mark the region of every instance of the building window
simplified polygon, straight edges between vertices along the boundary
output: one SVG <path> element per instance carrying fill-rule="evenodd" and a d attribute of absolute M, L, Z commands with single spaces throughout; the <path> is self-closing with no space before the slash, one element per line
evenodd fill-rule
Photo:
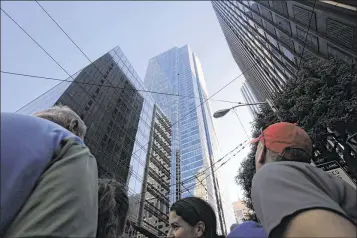
<path fill-rule="evenodd" d="M 268 19 L 271 20 L 272 20 L 272 15 L 270 11 L 270 10 L 267 9 L 267 8 L 260 6 L 259 7 L 260 11 L 262 15 L 263 16 Z M 261 1 L 259 2 L 263 2 L 265 1 Z"/>
<path fill-rule="evenodd" d="M 270 23 L 266 22 L 265 22 L 265 27 L 271 34 L 276 35 L 276 33 L 275 29 Z"/>
<path fill-rule="evenodd" d="M 310 24 L 310 29 L 316 30 L 316 15 L 315 13 L 305 9 L 297 6 L 293 6 L 293 9 L 294 19 L 298 22 L 308 27 L 309 27 Z"/>
<path fill-rule="evenodd" d="M 341 44 L 351 49 L 352 48 L 357 49 L 357 29 L 353 29 L 353 28 L 345 24 L 336 21 L 332 19 L 328 18 L 326 21 L 326 29 L 327 37 L 334 40 L 340 44 Z M 354 39 L 355 37 L 355 41 L 354 43 Z"/>
<path fill-rule="evenodd" d="M 262 18 L 256 14 L 254 12 L 253 14 L 253 18 L 256 22 L 258 25 L 262 26 Z"/>
<path fill-rule="evenodd" d="M 306 36 L 307 32 L 305 31 L 301 28 L 297 26 L 296 29 L 297 33 L 297 37 L 302 41 L 303 41 L 305 45 L 305 38 L 306 40 L 306 44 L 308 45 L 317 51 L 318 51 L 319 46 L 318 45 L 318 38 L 309 33 L 307 37 Z"/>
<path fill-rule="evenodd" d="M 284 15 L 288 16 L 287 5 L 285 1 L 274 0 L 273 2 L 272 0 L 272 4 L 273 8 L 274 9 L 278 12 Z M 263 2 L 265 1 L 260 1 Z"/>
<path fill-rule="evenodd" d="M 291 35 L 291 28 L 290 23 L 289 21 L 282 18 L 276 14 L 275 15 L 275 21 L 274 21 L 279 27 L 279 28 L 283 30 L 290 35 Z"/>
<path fill-rule="evenodd" d="M 279 32 L 279 39 L 284 43 L 292 50 L 294 50 L 294 44 L 293 40 L 292 40 L 284 34 L 281 32 Z"/>

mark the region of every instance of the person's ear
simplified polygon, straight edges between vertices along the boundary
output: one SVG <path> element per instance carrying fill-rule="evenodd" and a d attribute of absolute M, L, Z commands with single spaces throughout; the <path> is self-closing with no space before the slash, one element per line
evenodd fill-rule
<path fill-rule="evenodd" d="M 196 224 L 196 237 L 203 237 L 204 232 L 205 230 L 205 226 L 204 222 L 200 221 Z"/>
<path fill-rule="evenodd" d="M 69 126 L 69 130 L 74 134 L 77 135 L 78 133 L 78 120 L 74 119 L 73 119 L 70 124 Z"/>
<path fill-rule="evenodd" d="M 256 164 L 258 164 L 263 165 L 265 162 L 265 152 L 266 148 L 260 141 L 257 148 L 256 159 Z"/>

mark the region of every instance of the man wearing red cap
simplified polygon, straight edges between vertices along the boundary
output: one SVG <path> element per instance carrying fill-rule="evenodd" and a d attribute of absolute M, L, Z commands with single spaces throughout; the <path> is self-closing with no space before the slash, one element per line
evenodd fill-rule
<path fill-rule="evenodd" d="M 341 179 L 331 176 L 324 171 L 311 165 L 312 151 L 312 141 L 304 130 L 292 123 L 281 122 L 272 125 L 263 131 L 259 137 L 251 142 L 258 144 L 255 160 L 257 172 L 253 178 L 251 195 L 254 208 L 258 217 L 269 237 L 356 237 L 357 205 L 355 189 Z"/>

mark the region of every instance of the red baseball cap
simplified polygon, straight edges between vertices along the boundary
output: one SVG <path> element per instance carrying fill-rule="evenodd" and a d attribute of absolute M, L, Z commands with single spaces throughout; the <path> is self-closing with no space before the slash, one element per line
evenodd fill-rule
<path fill-rule="evenodd" d="M 266 128 L 259 137 L 252 140 L 251 143 L 256 143 L 259 141 L 264 144 L 265 144 L 266 148 L 272 151 L 277 153 L 282 156 L 286 157 L 288 159 L 297 159 L 295 158 L 288 158 L 284 153 L 286 148 L 291 148 L 300 149 L 307 153 L 310 156 L 312 156 L 312 141 L 309 135 L 301 128 L 296 125 L 296 124 L 284 122 L 279 122 L 281 123 L 276 123 Z"/>

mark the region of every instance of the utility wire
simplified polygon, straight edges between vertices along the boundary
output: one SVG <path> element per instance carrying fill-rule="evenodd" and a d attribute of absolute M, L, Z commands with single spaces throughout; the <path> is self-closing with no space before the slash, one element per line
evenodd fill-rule
<path fill-rule="evenodd" d="M 246 148 L 245 147 L 244 145 L 243 147 L 234 154 L 229 158 L 225 161 L 221 163 L 222 164 L 213 171 L 215 172 L 220 168 L 224 166 L 225 164 L 231 160 L 239 153 Z M 201 180 L 202 181 L 210 176 L 210 174 L 208 175 Z"/>
<path fill-rule="evenodd" d="M 12 17 L 1 8 L 1 9 L 17 26 L 31 39 L 56 63 L 63 71 L 67 73 L 68 76 L 74 80 L 72 76 L 53 58 L 40 44 L 17 23 Z M 36 1 L 39 5 L 47 14 L 56 24 L 61 30 L 61 31 L 65 33 L 66 35 L 75 45 L 82 53 L 92 64 L 98 71 L 100 73 L 104 76 L 102 73 L 93 63 L 88 57 L 69 36 L 59 25 L 37 1 Z M 139 150 L 143 148 L 147 145 L 143 145 Z M 108 81 L 110 80 L 107 80 L 109 84 L 112 84 Z M 187 191 L 191 193 L 188 189 Z M 114 87 L 113 85 L 110 86 Z M 136 151 L 134 154 L 135 155 Z"/>
<path fill-rule="evenodd" d="M 64 82 L 68 82 L 78 84 L 88 85 L 104 87 L 120 89 L 122 89 L 130 91 L 143 92 L 156 94 L 160 94 L 164 95 L 181 97 L 194 98 L 200 98 L 198 97 L 188 96 L 184 95 L 180 95 L 162 92 L 159 92 L 147 90 L 133 89 L 116 86 L 107 85 L 101 84 L 89 83 L 85 82 L 81 82 L 77 80 L 71 81 L 73 80 L 69 80 L 50 77 L 32 75 L 20 73 L 5 71 L 1 70 L 0 72 L 4 74 L 27 77 L 34 78 L 50 80 Z M 225 100 L 222 100 L 210 99 L 210 101 L 224 102 L 228 103 L 237 104 L 244 104 L 241 102 L 237 102 Z M 51 90 L 55 87 L 59 85 L 58 84 L 56 85 L 50 89 L 45 92 L 46 93 Z"/>
<path fill-rule="evenodd" d="M 37 3 L 47 14 L 56 24 L 62 31 L 75 45 L 82 53 L 82 54 L 86 56 L 86 57 L 90 62 L 90 60 L 85 54 L 78 46 L 68 35 L 60 26 L 50 15 L 41 5 L 38 1 L 36 1 Z M 308 31 L 306 35 L 304 44 L 302 52 L 301 56 L 302 55 L 303 57 L 304 50 L 306 45 L 307 39 L 311 25 L 311 22 L 316 4 L 316 1 L 318 0 L 315 0 L 314 3 L 312 12 L 309 23 Z M 238 78 L 236 78 L 230 82 L 222 88 L 219 90 L 209 98 L 207 99 L 197 107 L 193 110 L 195 110 L 209 99 L 217 94 L 233 82 Z M 249 138 L 248 134 L 242 124 L 236 112 L 234 111 L 238 119 L 241 124 L 244 131 L 248 138 Z M 300 58 L 300 63 L 298 68 L 300 69 L 302 58 Z M 193 174 L 191 170 L 189 170 L 197 179 L 199 181 L 196 175 Z M 202 181 L 200 181 L 208 193 L 209 193 L 203 184 Z M 182 119 L 192 112 L 190 111 L 189 113 L 185 115 Z M 178 96 L 180 95 L 175 95 Z"/>
<path fill-rule="evenodd" d="M 196 176 L 199 176 L 203 174 L 208 170 L 213 167 L 213 169 L 215 165 L 220 162 L 225 158 L 228 156 L 236 150 L 243 146 L 244 146 L 247 141 L 247 140 L 241 143 L 237 146 L 222 157 L 213 163 L 212 165 L 208 167 L 204 170 L 197 174 Z"/>
<path fill-rule="evenodd" d="M 11 17 L 8 13 L 1 8 L 1 11 L 3 11 L 3 13 L 9 17 L 20 29 L 39 47 L 56 63 L 67 75 L 72 78 L 70 74 L 53 58 L 37 41 L 28 33 Z"/>
<path fill-rule="evenodd" d="M 305 38 L 303 47 L 300 60 L 299 62 L 298 71 L 301 69 L 301 65 L 303 58 L 303 56 L 305 48 L 307 41 L 308 35 L 309 37 L 309 33 L 311 26 L 311 21 L 315 13 L 315 8 L 317 0 L 314 1 L 314 2 L 312 11 L 311 16 L 309 20 L 309 24 L 307 34 L 306 32 L 306 36 Z M 316 24 L 317 24 L 316 20 L 315 23 Z"/>
<path fill-rule="evenodd" d="M 221 163 L 222 164 L 213 171 L 215 172 L 220 168 L 224 166 L 225 164 L 231 160 L 239 153 L 244 149 L 245 149 L 246 143 L 244 143 L 248 141 L 246 141 L 240 144 L 221 158 L 215 162 L 212 166 L 210 166 L 204 170 L 207 170 L 214 166 L 216 164 L 220 162 L 229 155 L 233 152 L 239 148 L 241 148 L 229 158 L 225 161 Z M 194 176 L 196 177 L 194 177 L 188 178 L 188 179 L 179 183 L 173 184 L 168 187 L 171 187 L 180 184 L 192 195 L 192 193 L 188 191 L 196 186 L 196 184 L 193 184 L 187 187 L 183 185 L 183 184 L 196 178 L 204 187 L 205 189 L 205 187 L 202 183 L 202 181 L 210 176 L 212 174 L 209 174 L 200 181 L 196 176 L 200 176 L 200 175 L 204 174 L 205 171 L 203 171 Z M 176 193 L 174 192 L 170 193 L 166 195 L 171 195 Z M 211 196 L 213 195 L 211 194 L 210 194 Z M 207 189 L 206 191 L 208 192 Z"/>
<path fill-rule="evenodd" d="M 236 155 L 242 150 L 245 148 L 246 144 L 246 142 L 249 142 L 247 141 L 244 142 L 240 144 L 241 145 L 234 148 L 236 149 L 233 149 L 233 150 L 229 152 L 224 156 L 220 159 L 218 160 L 213 164 L 209 167 L 213 167 L 213 170 L 216 164 L 220 162 L 226 157 L 230 154 L 234 152 L 235 150 L 239 149 L 236 153 L 231 156 L 231 158 L 229 158 L 226 162 L 222 162 L 221 166 L 220 166 L 221 168 L 223 163 L 224 164 L 229 160 Z M 211 175 L 209 173 L 206 177 L 207 178 L 209 176 Z M 216 170 L 218 169 L 214 170 L 214 173 Z M 203 181 L 205 179 L 204 177 Z"/>
<path fill-rule="evenodd" d="M 214 196 L 208 191 L 207 187 L 208 186 L 203 184 L 203 181 L 211 175 L 213 175 L 217 170 L 217 169 L 212 172 L 214 173 L 209 174 L 204 178 L 201 181 L 198 177 L 198 175 L 196 175 L 189 169 L 190 172 L 197 180 L 203 187 L 207 193 L 209 195 L 213 198 Z M 240 150 L 233 155 L 233 157 L 237 154 L 246 147 L 244 145 Z M 219 168 L 221 167 L 228 162 L 228 160 L 223 163 L 222 164 Z M 210 168 L 214 169 L 214 164 L 211 165 L 213 166 L 209 166 L 208 169 Z M 188 192 L 192 195 L 192 193 L 184 186 Z M 225 201 L 221 199 L 221 202 L 225 203 Z M 220 159 L 221 161 L 225 156 Z M 227 155 L 231 153 L 230 151 L 229 153 L 225 155 Z M 213 180 L 214 184 L 216 181 Z M 238 145 L 239 146 L 243 145 L 242 144 Z M 183 183 L 181 183 L 182 185 L 183 187 Z M 192 184 L 195 185 L 195 184 L 196 183 Z M 218 208 L 218 203 L 217 206 Z M 227 205 L 226 203 L 225 205 Z"/>
<path fill-rule="evenodd" d="M 174 123 L 172 126 L 176 125 L 177 123 L 190 114 L 209 100 L 231 84 L 245 73 L 249 71 L 259 63 L 257 62 L 248 69 L 233 79 L 216 92 L 212 95 L 206 99 L 195 108 L 191 110 L 186 114 Z M 32 37 L 7 13 L 1 8 L 1 9 L 17 26 L 31 39 L 51 58 L 63 71 L 67 73 L 68 76 L 74 80 L 72 76 L 52 57 L 36 40 Z M 95 66 L 90 60 L 78 46 L 79 45 L 75 44 L 77 47 L 86 57 L 93 65 L 95 68 Z M 134 154 L 141 149 L 148 144 L 146 144 L 136 151 Z M 67 33 L 66 35 L 69 39 L 70 38 Z M 60 29 L 64 32 L 64 31 L 61 27 Z M 50 18 L 54 21 L 53 17 Z M 70 39 L 73 43 L 74 43 L 72 39 Z M 101 73 L 101 71 L 97 69 L 100 73 Z M 57 22 L 56 25 L 58 25 L 59 26 Z M 49 15 L 47 12 L 46 13 Z M 108 80 L 107 81 L 110 83 Z"/>
<path fill-rule="evenodd" d="M 69 77 L 74 80 L 72 76 L 54 59 L 39 43 L 18 24 L 10 15 L 1 8 L 2 11 L 18 26 L 27 36 L 43 50 L 64 72 L 66 72 Z M 84 90 L 84 92 L 85 92 L 90 96 L 88 92 Z M 130 135 L 130 133 L 128 133 L 123 129 L 126 133 Z M 145 145 L 144 145 L 140 148 L 142 149 Z M 97 102 L 97 103 L 99 106 L 101 105 Z M 133 141 L 137 141 L 135 139 L 135 137 Z M 140 146 L 139 142 L 137 142 L 139 145 Z M 134 156 L 135 154 L 131 155 Z M 107 111 L 104 109 L 103 109 L 103 110 Z M 115 165 L 118 166 L 120 165 Z M 94 101 L 96 101 L 95 99 Z"/>
<path fill-rule="evenodd" d="M 66 72 L 69 77 L 73 79 L 73 81 L 69 81 L 72 82 L 74 81 L 73 77 L 55 60 L 38 42 L 29 34 L 11 17 L 8 13 L 1 8 L 2 11 L 18 26 L 27 36 L 43 50 L 64 72 Z M 94 66 L 95 66 L 79 47 L 71 39 L 68 35 L 68 34 L 65 33 L 62 28 L 60 28 L 67 36 L 77 47 L 86 57 L 93 65 Z M 101 71 L 97 69 L 100 73 L 101 73 Z M 140 148 L 142 149 L 145 145 Z M 50 18 L 54 21 L 52 17 Z M 57 23 L 56 24 L 60 27 Z M 41 6 L 40 3 L 39 5 Z M 46 13 L 49 15 L 47 12 Z M 108 80 L 107 81 L 110 83 Z M 114 87 L 113 84 L 112 86 Z M 189 193 L 189 190 L 188 191 Z"/>
<path fill-rule="evenodd" d="M 219 159 L 213 164 L 207 168 L 203 171 L 197 174 L 196 176 L 200 176 L 200 175 L 204 174 L 204 172 L 217 164 L 230 155 L 235 151 L 238 149 L 240 149 L 233 155 L 224 162 L 218 167 L 214 170 L 217 171 L 219 167 L 220 168 L 235 156 L 242 150 L 245 148 L 246 142 L 249 140 L 246 140 L 238 145 L 233 149 L 227 153 Z M 196 184 L 192 184 L 188 186 L 187 187 L 182 184 L 184 184 L 195 179 L 195 177 L 191 177 L 187 179 L 178 183 L 172 184 L 167 187 L 170 188 L 177 185 L 183 185 L 183 186 L 190 194 L 190 191 L 188 191 L 196 186 Z M 164 195 L 166 196 L 173 195 L 177 192 L 170 192 L 167 194 Z M 208 174 L 206 177 L 201 180 L 202 181 L 210 176 L 212 174 Z M 119 182 L 122 183 L 123 185 L 127 185 L 125 183 Z M 139 194 L 144 194 L 145 192 L 141 193 Z"/>
<path fill-rule="evenodd" d="M 213 164 L 207 168 L 196 175 L 197 176 L 199 176 L 205 173 L 205 171 L 206 171 L 212 167 L 216 164 L 220 162 L 225 158 L 235 151 L 236 150 L 243 146 L 244 146 L 245 142 L 248 142 L 246 141 L 243 142 L 238 145 L 233 149 L 227 153 L 219 159 Z M 195 179 L 194 177 L 191 177 L 187 179 L 178 183 L 170 185 L 170 187 L 173 186 L 177 185 L 181 183 L 186 183 Z"/>
<path fill-rule="evenodd" d="M 245 148 L 244 146 L 242 149 L 241 149 L 236 153 L 229 159 L 221 164 L 214 172 L 215 172 L 224 165 L 230 160 L 236 156 L 239 152 Z M 236 80 L 238 78 L 236 78 L 234 79 L 210 97 L 210 98 L 214 96 L 221 91 L 226 87 Z M 309 31 L 311 25 L 311 21 L 312 17 L 311 15 L 308 31 L 305 40 L 303 49 L 302 54 L 303 56 L 304 49 L 306 45 L 306 42 Z M 189 170 L 194 176 L 203 186 L 207 192 L 208 193 L 209 193 L 206 188 L 202 182 L 202 181 L 210 175 L 206 176 L 205 178 L 200 181 L 197 177 L 197 176 L 193 174 L 191 170 Z M 234 111 L 238 119 L 242 126 L 243 130 L 244 130 L 247 137 L 248 139 L 249 137 L 249 136 L 242 124 L 242 123 L 239 117 L 235 111 Z M 314 10 L 316 5 L 316 1 L 318 0 L 315 0 L 312 12 L 315 13 Z M 254 67 L 257 63 L 256 63 L 249 69 L 247 70 L 249 70 Z M 202 103 L 198 106 L 200 106 L 204 103 Z M 300 59 L 300 63 L 301 65 L 301 61 Z M 198 107 L 194 108 L 197 109 Z M 184 117 L 187 116 L 186 114 Z M 244 71 L 243 75 L 245 73 Z M 211 194 L 210 194 L 211 196 L 213 195 Z M 208 100 L 204 101 L 205 102 Z"/>
<path fill-rule="evenodd" d="M 240 119 L 240 118 L 237 112 L 236 111 L 235 107 L 233 110 L 240 124 L 246 135 L 247 139 L 249 139 L 250 138 L 241 120 Z"/>

